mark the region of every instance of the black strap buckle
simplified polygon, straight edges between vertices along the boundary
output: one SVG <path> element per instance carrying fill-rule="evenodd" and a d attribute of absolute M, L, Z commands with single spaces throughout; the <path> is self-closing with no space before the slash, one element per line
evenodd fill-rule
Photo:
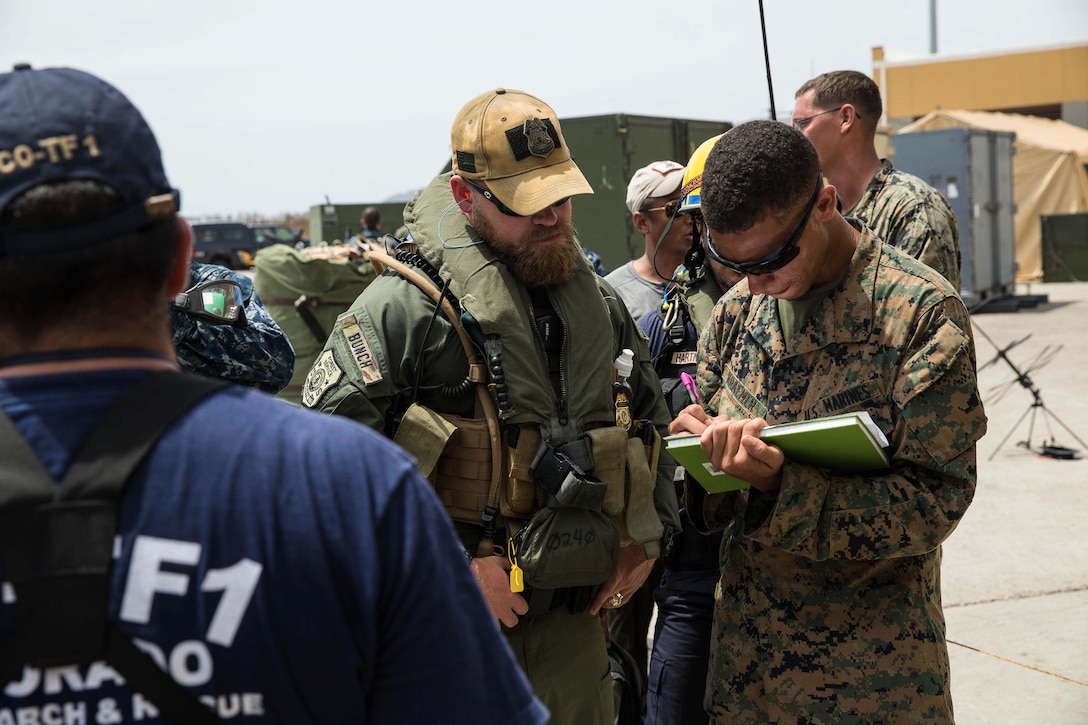
<path fill-rule="evenodd" d="M 545 490 L 548 494 L 555 496 L 559 491 L 564 481 L 570 476 L 582 479 L 586 478 L 586 473 L 575 462 L 559 451 L 550 442 L 544 442 L 530 466 L 530 473 L 533 477 Z"/>

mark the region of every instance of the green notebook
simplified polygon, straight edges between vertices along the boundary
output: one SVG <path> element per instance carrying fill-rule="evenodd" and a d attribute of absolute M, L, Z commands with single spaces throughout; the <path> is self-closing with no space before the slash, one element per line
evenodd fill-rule
<path fill-rule="evenodd" d="M 885 449 L 889 442 L 866 410 L 821 418 L 769 426 L 761 431 L 760 438 L 780 448 L 788 459 L 798 463 L 826 468 L 838 473 L 853 473 L 888 468 L 889 462 Z M 719 470 L 707 461 L 699 443 L 700 434 L 683 434 L 665 437 L 666 449 L 710 494 L 747 488 L 747 482 Z"/>

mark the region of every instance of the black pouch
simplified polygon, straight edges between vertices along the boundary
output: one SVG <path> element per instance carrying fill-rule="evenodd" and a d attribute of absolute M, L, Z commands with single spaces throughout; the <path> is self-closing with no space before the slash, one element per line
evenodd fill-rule
<path fill-rule="evenodd" d="M 530 468 L 534 481 L 542 487 L 561 506 L 572 506 L 597 510 L 602 509 L 607 492 L 607 482 L 587 473 L 576 462 L 549 443 L 545 443 L 540 448 Z"/>
<path fill-rule="evenodd" d="M 510 544 L 517 563 L 523 571 L 525 583 L 535 588 L 551 589 L 599 585 L 611 576 L 619 562 L 620 528 L 614 516 L 604 511 L 574 506 L 550 506 L 538 510 L 512 538 Z"/>

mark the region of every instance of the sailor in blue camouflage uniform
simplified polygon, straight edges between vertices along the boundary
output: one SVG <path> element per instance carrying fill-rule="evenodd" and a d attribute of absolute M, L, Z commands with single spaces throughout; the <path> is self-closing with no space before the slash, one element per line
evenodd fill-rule
<path fill-rule="evenodd" d="M 797 130 L 778 122 L 755 121 L 733 128 L 711 150 L 701 183 L 707 254 L 746 277 L 720 299 L 700 342 L 697 385 L 703 407 L 689 406 L 670 427 L 670 432 L 702 432 L 701 445 L 714 465 L 752 484 L 750 489 L 700 497 L 698 485 L 687 487 L 688 506 L 698 524 L 725 531 L 705 706 L 716 723 L 953 723 L 953 713 L 940 586 L 941 547 L 974 498 L 977 442 L 986 431 L 986 418 L 977 390 L 974 347 L 967 310 L 948 281 L 837 212 L 835 188 L 823 182 L 815 149 Z M 847 476 L 795 463 L 757 437 L 764 425 L 866 410 L 889 438 L 890 469 Z"/>
<path fill-rule="evenodd" d="M 170 310 L 175 351 L 182 370 L 207 377 L 221 378 L 274 394 L 278 392 L 290 382 L 294 370 L 295 353 L 283 331 L 273 319 L 254 289 L 252 279 L 222 266 L 190 262 L 189 289 L 211 280 L 227 280 L 239 284 L 247 323 L 240 327 L 224 324 L 216 324 L 189 314 L 172 304 Z"/>
<path fill-rule="evenodd" d="M 961 290 L 961 259 L 957 221 L 950 205 L 941 193 L 918 177 L 893 168 L 891 160 L 879 158 L 875 145 L 875 134 L 883 109 L 879 88 L 871 78 L 860 72 L 846 70 L 825 73 L 806 82 L 797 90 L 792 122 L 816 148 L 825 178 L 838 190 L 840 209 L 845 216 L 859 218 L 882 240 L 940 272 L 957 290 Z"/>

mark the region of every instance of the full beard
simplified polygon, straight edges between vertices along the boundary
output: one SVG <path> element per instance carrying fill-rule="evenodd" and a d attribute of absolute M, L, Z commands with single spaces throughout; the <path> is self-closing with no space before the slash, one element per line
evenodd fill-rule
<path fill-rule="evenodd" d="M 561 222 L 553 226 L 537 230 L 522 238 L 514 240 L 501 237 L 481 214 L 474 214 L 472 225 L 493 251 L 498 259 L 505 264 L 515 278 L 530 288 L 556 285 L 568 280 L 574 273 L 580 253 L 573 224 Z M 542 241 L 558 236 L 562 238 L 543 243 Z"/>

